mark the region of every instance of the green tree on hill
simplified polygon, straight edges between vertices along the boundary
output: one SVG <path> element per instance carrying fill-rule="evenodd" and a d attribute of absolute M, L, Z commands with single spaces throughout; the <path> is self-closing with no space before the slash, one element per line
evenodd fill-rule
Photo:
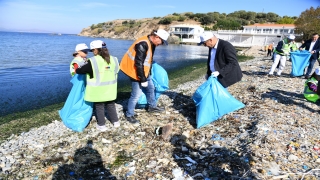
<path fill-rule="evenodd" d="M 303 11 L 294 23 L 296 27 L 295 33 L 303 33 L 303 38 L 306 39 L 310 38 L 313 33 L 319 33 L 320 31 L 320 8 L 319 5 L 316 9 L 313 7 L 310 8 L 305 11 Z"/>

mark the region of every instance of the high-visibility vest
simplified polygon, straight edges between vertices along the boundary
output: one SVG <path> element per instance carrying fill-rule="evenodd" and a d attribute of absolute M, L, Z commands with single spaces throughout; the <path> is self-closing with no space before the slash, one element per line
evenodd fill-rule
<path fill-rule="evenodd" d="M 86 81 L 86 88 L 84 100 L 91 102 L 102 102 L 115 100 L 117 96 L 117 78 L 119 69 L 119 65 L 118 60 L 116 57 L 110 56 L 110 64 L 107 63 L 100 55 L 96 55 L 96 56 L 90 58 L 90 60 L 92 67 L 93 73 L 93 77 L 91 80 L 89 74 L 87 74 Z"/>
<path fill-rule="evenodd" d="M 294 51 L 298 50 L 298 47 L 296 43 L 289 43 L 291 44 L 290 48 L 291 46 L 292 51 Z"/>
<path fill-rule="evenodd" d="M 281 50 L 284 52 L 279 52 L 276 50 L 274 51 L 278 54 L 284 56 L 284 55 L 289 53 L 290 51 L 291 44 L 286 44 L 284 40 L 283 43 L 283 45 Z"/>
<path fill-rule="evenodd" d="M 79 57 L 76 57 L 71 61 L 70 66 L 70 72 L 71 76 L 74 76 L 76 74 L 75 71 L 73 64 L 76 64 L 74 63 L 78 64 L 78 67 L 83 66 L 85 63 L 86 62 L 83 58 Z"/>
<path fill-rule="evenodd" d="M 140 42 L 145 41 L 148 45 L 148 49 L 146 57 L 144 61 L 144 71 L 145 77 L 148 77 L 150 71 L 152 60 L 152 49 L 151 44 L 148 38 L 148 36 L 143 36 L 135 41 L 124 55 L 121 61 L 120 65 L 120 69 L 128 76 L 136 80 L 140 80 L 138 77 L 135 64 L 135 57 L 136 53 L 135 49 L 135 45 Z"/>
<path fill-rule="evenodd" d="M 305 84 L 304 92 L 304 96 L 308 101 L 315 102 L 319 99 L 319 95 L 311 90 L 310 90 L 308 85 L 307 85 L 310 81 L 313 84 L 318 85 L 318 81 L 313 77 L 312 78 L 306 81 Z"/>

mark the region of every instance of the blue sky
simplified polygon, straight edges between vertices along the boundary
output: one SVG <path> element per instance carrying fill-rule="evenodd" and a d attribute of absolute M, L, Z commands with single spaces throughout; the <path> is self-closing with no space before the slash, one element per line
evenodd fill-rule
<path fill-rule="evenodd" d="M 299 16 L 302 12 L 311 7 L 317 8 L 320 4 L 320 0 L 209 0 L 199 0 L 195 1 L 189 0 L 158 0 L 154 1 L 146 0 L 112 0 L 93 0 L 89 1 L 79 0 L 0 0 L 0 30 L 11 31 L 35 31 L 79 34 L 83 28 L 99 23 L 117 19 L 134 19 L 160 17 L 176 12 L 177 13 L 189 12 L 198 13 L 204 13 L 216 11 L 220 13 L 229 13 L 241 10 L 259 12 L 273 12 L 281 16 Z"/>

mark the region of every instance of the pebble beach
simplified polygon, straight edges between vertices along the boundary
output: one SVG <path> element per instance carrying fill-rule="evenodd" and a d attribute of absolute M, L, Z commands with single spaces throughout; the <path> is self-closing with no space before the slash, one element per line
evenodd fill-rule
<path fill-rule="evenodd" d="M 303 95 L 305 78 L 291 76 L 291 62 L 287 60 L 285 69 L 280 77 L 268 77 L 267 74 L 272 64 L 270 57 L 259 56 L 252 60 L 240 63 L 243 74 L 243 80 L 227 88 L 230 94 L 246 105 L 244 108 L 225 115 L 208 125 L 199 129 L 196 128 L 196 107 L 193 101 L 192 96 L 196 90 L 205 80 L 203 76 L 193 81 L 182 84 L 175 89 L 170 89 L 159 97 L 159 104 L 167 109 L 162 113 L 149 113 L 143 109 L 136 109 L 137 117 L 141 122 L 137 126 L 126 122 L 123 111 L 126 106 L 126 101 L 116 103 L 121 126 L 115 129 L 111 123 L 107 121 L 108 132 L 99 132 L 96 128 L 96 122 L 94 117 L 83 132 L 75 132 L 65 127 L 62 121 L 58 119 L 50 124 L 19 134 L 13 135 L 0 145 L 0 179 L 83 179 L 146 179 L 150 180 L 171 179 L 179 180 L 188 179 L 202 179 L 207 180 L 232 179 L 320 179 L 320 127 L 319 103 L 308 102 Z M 173 123 L 173 128 L 169 138 L 165 139 L 155 134 L 155 128 L 164 126 L 169 123 Z M 314 68 L 318 66 L 317 62 Z"/>

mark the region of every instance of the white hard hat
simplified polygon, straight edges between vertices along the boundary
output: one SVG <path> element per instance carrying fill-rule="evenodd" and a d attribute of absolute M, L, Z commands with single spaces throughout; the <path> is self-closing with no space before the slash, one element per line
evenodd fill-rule
<path fill-rule="evenodd" d="M 162 29 L 159 29 L 155 32 L 153 33 L 160 37 L 163 41 L 164 44 L 167 45 L 168 45 L 167 40 L 169 36 L 169 33 L 166 31 Z"/>
<path fill-rule="evenodd" d="M 288 37 L 288 39 L 293 40 L 295 39 L 295 36 L 292 34 L 291 33 Z"/>
<path fill-rule="evenodd" d="M 106 46 L 106 44 L 101 40 L 95 40 L 91 42 L 90 45 L 90 49 L 92 50 L 98 48 L 105 48 Z"/>
<path fill-rule="evenodd" d="M 202 44 L 209 39 L 211 39 L 214 35 L 212 32 L 208 31 L 204 32 L 200 35 L 200 43 L 197 45 L 201 45 Z"/>
<path fill-rule="evenodd" d="M 77 44 L 75 48 L 75 52 L 77 52 L 81 50 L 84 51 L 88 51 L 89 50 L 88 46 L 84 43 L 79 43 L 81 44 Z"/>

